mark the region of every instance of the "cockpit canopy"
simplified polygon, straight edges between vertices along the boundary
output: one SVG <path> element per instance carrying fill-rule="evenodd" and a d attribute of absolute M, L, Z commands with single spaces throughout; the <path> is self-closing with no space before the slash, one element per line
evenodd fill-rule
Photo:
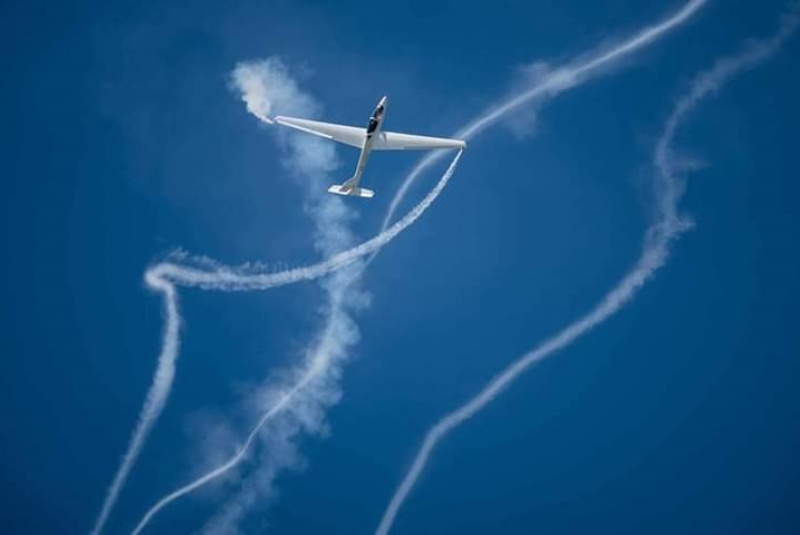
<path fill-rule="evenodd" d="M 379 120 L 374 116 L 370 118 L 367 128 L 367 134 L 372 134 L 377 128 L 379 124 Z"/>

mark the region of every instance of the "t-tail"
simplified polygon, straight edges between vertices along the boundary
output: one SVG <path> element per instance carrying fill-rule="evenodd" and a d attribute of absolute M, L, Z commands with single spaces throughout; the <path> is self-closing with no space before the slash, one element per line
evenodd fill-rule
<path fill-rule="evenodd" d="M 364 188 L 358 187 L 359 180 L 355 177 L 352 177 L 341 185 L 334 185 L 329 187 L 328 192 L 339 195 L 348 196 L 355 196 L 365 198 L 372 198 L 374 195 L 374 191 Z"/>

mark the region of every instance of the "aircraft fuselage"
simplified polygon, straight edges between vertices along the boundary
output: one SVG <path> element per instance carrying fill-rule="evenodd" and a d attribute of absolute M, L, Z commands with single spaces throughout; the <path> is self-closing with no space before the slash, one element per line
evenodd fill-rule
<path fill-rule="evenodd" d="M 366 138 L 359 157 L 355 173 L 353 177 L 344 183 L 344 187 L 350 186 L 355 187 L 359 182 L 364 172 L 375 140 L 380 134 L 385 116 L 388 103 L 388 97 L 384 96 L 378 103 L 375 109 L 370 117 L 366 127 Z"/>

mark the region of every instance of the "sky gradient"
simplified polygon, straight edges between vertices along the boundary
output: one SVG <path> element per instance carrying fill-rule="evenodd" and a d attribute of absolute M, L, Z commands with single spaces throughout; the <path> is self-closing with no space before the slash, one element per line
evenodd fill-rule
<path fill-rule="evenodd" d="M 102 3 L 4 5 L 2 41 L 10 53 L 3 92 L 3 194 L 2 417 L 8 427 L 0 456 L 4 504 L 0 528 L 7 533 L 88 533 L 128 440 L 152 375 L 163 325 L 159 297 L 145 287 L 144 271 L 178 248 L 234 265 L 254 260 L 277 270 L 318 261 L 308 189 L 296 180 L 278 135 L 248 114 L 228 78 L 238 62 L 280 56 L 301 89 L 319 102 L 318 119 L 361 125 L 380 95 L 390 95 L 387 129 L 447 136 L 483 109 L 541 73 L 541 63 L 559 64 L 605 43 L 612 44 L 681 6 L 680 2 L 506 2 L 495 5 L 411 2 L 405 10 L 363 2 L 335 8 L 324 3 Z M 674 247 L 670 262 L 633 302 L 608 322 L 523 377 L 483 412 L 443 441 L 397 520 L 396 533 L 753 533 L 791 533 L 797 522 L 800 470 L 793 457 L 800 444 L 800 337 L 794 327 L 798 297 L 796 158 L 800 44 L 795 38 L 774 58 L 737 79 L 694 113 L 674 140 L 677 152 L 694 166 L 681 208 L 696 224 Z M 371 306 L 354 313 L 361 335 L 341 375 L 341 400 L 326 414 L 326 433 L 298 438 L 298 464 L 277 478 L 275 495 L 247 515 L 242 533 L 371 533 L 431 424 L 469 398 L 507 364 L 590 309 L 635 261 L 651 214 L 652 153 L 669 115 L 698 72 L 777 30 L 786 2 L 711 2 L 683 28 L 589 83 L 560 96 L 534 117 L 529 108 L 470 145 L 450 186 L 420 221 L 384 249 L 363 277 Z M 107 533 L 128 533 L 151 503 L 214 464 L 220 428 L 240 438 L 254 422 L 242 406 L 272 372 L 289 368 L 324 321 L 325 289 L 312 282 L 250 295 L 182 290 L 183 344 L 173 393 L 109 521 Z M 395 190 L 417 160 L 415 154 L 380 154 L 371 161 L 364 184 L 377 191 L 373 202 L 355 203 L 357 241 L 374 236 Z M 164 510 L 150 532 L 190 533 L 207 524 L 246 479 L 246 471 Z M 400 212 L 419 201 L 444 169 L 445 161 L 414 185 Z M 337 147 L 336 182 L 348 177 L 358 153 Z"/>

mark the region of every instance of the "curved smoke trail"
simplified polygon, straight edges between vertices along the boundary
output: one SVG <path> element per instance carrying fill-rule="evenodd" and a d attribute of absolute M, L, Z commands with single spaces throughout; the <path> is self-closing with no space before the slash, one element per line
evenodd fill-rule
<path fill-rule="evenodd" d="M 99 514 L 91 533 L 97 535 L 101 532 L 107 520 L 123 486 L 156 420 L 164 408 L 175 374 L 175 365 L 179 352 L 179 334 L 181 322 L 175 285 L 156 277 L 146 276 L 146 282 L 150 288 L 161 293 L 163 297 L 164 314 L 166 318 L 161 349 L 155 374 L 136 426 L 132 434 L 128 448 L 114 479 L 110 486 Z"/>
<path fill-rule="evenodd" d="M 417 220 L 431 205 L 441 193 L 450 180 L 464 151 L 459 150 L 450 165 L 432 190 L 413 208 L 401 219 L 369 240 L 318 263 L 274 273 L 250 273 L 227 266 L 215 265 L 208 269 L 202 269 L 170 263 L 162 263 L 148 271 L 148 276 L 188 287 L 196 287 L 207 290 L 236 291 L 248 291 L 263 290 L 319 278 L 342 268 L 365 256 L 369 255 L 387 244 Z"/>
<path fill-rule="evenodd" d="M 323 368 L 325 363 L 320 360 L 315 360 L 312 365 L 295 385 L 280 398 L 278 402 L 263 415 L 257 424 L 251 431 L 242 445 L 230 459 L 221 465 L 186 485 L 165 496 L 147 511 L 133 531 L 131 535 L 138 535 L 156 514 L 170 503 L 221 476 L 236 466 L 243 460 L 251 445 L 265 424 L 285 407 L 295 395 L 299 391 Z"/>
<path fill-rule="evenodd" d="M 739 55 L 719 60 L 712 69 L 699 75 L 686 95 L 680 99 L 670 116 L 655 149 L 654 164 L 657 172 L 654 188 L 657 199 L 657 218 L 646 231 L 641 256 L 632 268 L 606 296 L 588 313 L 514 362 L 493 379 L 475 396 L 437 422 L 428 432 L 410 468 L 393 495 L 376 530 L 376 535 L 388 535 L 398 513 L 427 463 L 434 448 L 456 427 L 480 411 L 531 366 L 573 342 L 610 317 L 636 296 L 637 292 L 666 262 L 673 242 L 692 225 L 690 220 L 679 215 L 677 205 L 684 190 L 679 167 L 673 155 L 672 143 L 677 130 L 702 99 L 720 88 L 735 75 L 764 61 L 777 51 L 796 28 L 800 19 L 800 4 L 795 4 L 789 15 L 785 17 L 778 32 L 768 41 L 752 43 Z"/>
<path fill-rule="evenodd" d="M 170 263 L 163 263 L 149 270 L 151 275 L 177 284 L 211 290 L 234 291 L 262 290 L 320 277 L 341 268 L 367 255 L 371 255 L 365 264 L 369 264 L 380 249 L 406 228 L 415 222 L 436 199 L 448 182 L 462 153 L 459 151 L 450 166 L 436 185 L 417 206 L 397 222 L 389 226 L 393 216 L 412 183 L 417 177 L 444 156 L 442 152 L 430 153 L 414 167 L 391 202 L 379 234 L 370 240 L 319 263 L 276 273 L 249 273 L 226 266 L 214 265 L 209 269 L 202 269 Z M 455 137 L 473 138 L 512 111 L 521 106 L 553 97 L 588 80 L 603 68 L 650 44 L 691 17 L 708 0 L 691 0 L 679 11 L 655 25 L 644 28 L 631 38 L 614 47 L 591 54 L 588 60 L 564 65 L 550 72 L 537 83 L 523 92 L 503 101 L 459 130 Z M 259 430 L 292 399 L 315 374 L 310 371 L 303 375 L 295 387 L 261 418 L 242 447 L 225 463 L 161 499 L 147 511 L 133 533 L 139 533 L 157 512 L 172 502 L 222 475 L 241 462 Z M 269 110 L 258 109 L 255 115 L 264 120 Z"/>
<path fill-rule="evenodd" d="M 652 26 L 646 27 L 631 38 L 616 46 L 597 51 L 590 55 L 590 59 L 566 64 L 549 72 L 537 83 L 523 92 L 504 101 L 478 117 L 457 132 L 454 137 L 465 139 L 473 138 L 508 114 L 521 106 L 551 98 L 586 81 L 591 75 L 654 42 L 668 32 L 684 23 L 692 17 L 708 0 L 691 0 L 675 14 Z M 441 154 L 431 153 L 421 161 L 406 178 L 393 199 L 383 221 L 382 229 L 387 228 L 400 204 L 414 181 L 426 169 L 441 158 Z"/>

